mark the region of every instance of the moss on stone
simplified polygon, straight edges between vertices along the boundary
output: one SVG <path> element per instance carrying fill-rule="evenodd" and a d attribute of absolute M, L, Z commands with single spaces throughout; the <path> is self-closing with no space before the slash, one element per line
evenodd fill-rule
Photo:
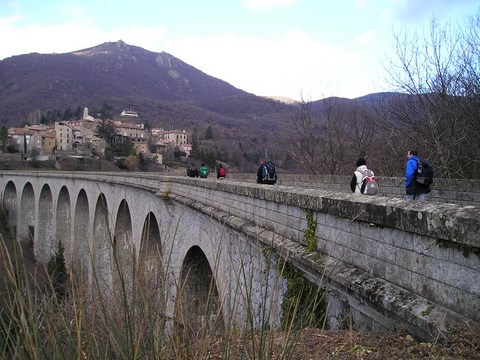
<path fill-rule="evenodd" d="M 279 261 L 278 266 L 282 276 L 287 280 L 287 289 L 283 297 L 282 308 L 282 315 L 281 324 L 283 329 L 286 330 L 293 328 L 300 329 L 307 327 L 322 327 L 325 318 L 326 310 L 325 291 L 320 288 L 303 277 L 299 270 L 295 268 L 293 264 L 287 261 Z"/>
<path fill-rule="evenodd" d="M 317 222 L 315 220 L 313 215 L 313 211 L 309 210 L 305 210 L 307 223 L 307 228 L 303 230 L 304 234 L 304 237 L 307 249 L 310 253 L 316 251 L 317 244 L 316 235 Z"/>

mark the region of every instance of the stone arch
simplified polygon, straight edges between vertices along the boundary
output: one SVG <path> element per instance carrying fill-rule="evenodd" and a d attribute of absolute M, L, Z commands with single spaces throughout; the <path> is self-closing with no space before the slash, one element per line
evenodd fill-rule
<path fill-rule="evenodd" d="M 139 259 L 139 286 L 147 296 L 153 300 L 161 301 L 160 297 L 163 292 L 166 274 L 164 273 L 162 263 L 162 250 L 160 232 L 159 226 L 156 218 L 153 212 L 149 212 L 145 219 L 142 232 Z"/>
<path fill-rule="evenodd" d="M 51 190 L 49 186 L 46 183 L 42 188 L 40 193 L 38 211 L 38 215 L 37 226 L 38 224 L 37 234 L 38 238 L 35 245 L 35 253 L 37 258 L 40 262 L 47 263 L 50 259 L 56 249 L 56 244 L 54 244 L 54 233 L 53 198 Z"/>
<path fill-rule="evenodd" d="M 212 269 L 205 254 L 199 246 L 194 246 L 189 249 L 182 264 L 180 285 L 177 291 L 175 311 L 175 316 L 176 330 L 179 336 L 186 341 L 193 341 L 200 339 L 208 333 L 219 333 L 224 331 L 224 323 L 222 309 L 216 282 Z"/>
<path fill-rule="evenodd" d="M 135 251 L 132 236 L 132 225 L 130 212 L 128 204 L 126 200 L 122 200 L 118 208 L 114 233 L 113 248 L 112 270 L 112 274 L 114 285 L 114 289 L 120 289 L 121 281 L 126 282 L 122 285 L 131 285 L 133 282 L 132 275 L 135 262 Z"/>
<path fill-rule="evenodd" d="M 70 263 L 70 267 L 78 279 L 87 281 L 89 273 L 89 239 L 90 239 L 88 231 L 89 227 L 89 214 L 90 216 L 88 198 L 85 190 L 81 189 L 78 194 L 75 205 L 74 216 L 73 240 L 68 249 L 69 251 L 68 257 Z"/>
<path fill-rule="evenodd" d="M 108 208 L 106 198 L 104 194 L 100 194 L 97 199 L 95 208 L 93 224 L 92 253 L 92 280 L 93 284 L 101 293 L 110 289 L 111 281 L 110 262 L 111 258 L 110 256 L 113 243 L 113 237 L 110 231 L 108 217 Z"/>
<path fill-rule="evenodd" d="M 17 190 L 15 185 L 13 181 L 9 181 L 6 185 L 4 190 L 3 199 L 3 208 L 6 214 L 9 223 L 15 231 L 17 219 L 16 220 L 17 212 Z"/>
<path fill-rule="evenodd" d="M 20 203 L 20 216 L 18 217 L 19 223 L 17 226 L 17 237 L 19 242 L 30 243 L 33 245 L 34 239 L 35 215 L 35 198 L 33 186 L 29 181 L 24 186 L 22 192 Z"/>

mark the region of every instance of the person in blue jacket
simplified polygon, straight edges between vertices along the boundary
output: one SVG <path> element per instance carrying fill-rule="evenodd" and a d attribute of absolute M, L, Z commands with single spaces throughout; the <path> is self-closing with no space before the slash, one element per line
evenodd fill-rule
<path fill-rule="evenodd" d="M 406 164 L 405 177 L 406 194 L 405 197 L 406 200 L 414 200 L 425 201 L 425 194 L 430 191 L 429 187 L 423 184 L 417 183 L 415 179 L 419 159 L 417 150 L 409 150 L 407 154 L 408 159 Z"/>

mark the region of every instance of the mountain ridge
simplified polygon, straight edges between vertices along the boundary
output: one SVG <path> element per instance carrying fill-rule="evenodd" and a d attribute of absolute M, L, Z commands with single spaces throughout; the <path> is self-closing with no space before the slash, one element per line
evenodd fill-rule
<path fill-rule="evenodd" d="M 236 97 L 247 97 L 256 98 L 256 96 L 239 89 L 224 81 L 208 75 L 165 52 L 156 53 L 118 41 L 105 43 L 89 48 L 61 54 L 43 54 L 33 53 L 11 57 L 0 61 L 0 106 L 3 110 L 2 123 L 15 121 L 31 112 L 65 108 L 69 106 L 98 106 L 113 99 L 128 98 L 146 99 L 169 103 L 189 103 L 193 104 L 206 103 L 221 99 Z M 9 117 L 18 118 L 5 122 Z"/>
<path fill-rule="evenodd" d="M 237 88 L 227 82 L 209 75 L 166 52 L 154 52 L 120 41 L 108 42 L 91 47 L 60 54 L 45 54 L 33 53 L 14 56 L 0 61 L 0 126 L 18 126 L 22 123 L 39 123 L 41 114 L 50 111 L 63 111 L 68 108 L 87 107 L 91 109 L 100 109 L 104 103 L 110 105 L 117 118 L 124 109 L 135 110 L 139 115 L 138 121 L 147 122 L 149 126 L 203 131 L 211 126 L 219 136 L 235 141 L 251 148 L 262 147 L 262 143 L 275 142 L 291 121 L 297 102 L 277 97 L 260 97 Z M 314 111 L 321 111 L 323 100 L 312 102 Z M 342 104 L 356 101 L 351 99 L 342 99 Z"/>

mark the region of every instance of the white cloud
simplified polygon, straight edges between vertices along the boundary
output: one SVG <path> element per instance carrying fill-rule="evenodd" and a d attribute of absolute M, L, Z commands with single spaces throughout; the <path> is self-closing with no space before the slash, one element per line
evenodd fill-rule
<path fill-rule="evenodd" d="M 284 96 L 298 99 L 300 94 L 307 95 L 313 99 L 321 98 L 326 94 L 341 92 L 342 96 L 353 97 L 364 95 L 360 89 L 355 89 L 356 75 L 366 73 L 362 66 L 362 62 L 357 55 L 346 49 L 319 42 L 303 31 L 291 31 L 275 41 L 266 38 L 252 37 L 231 33 L 207 38 L 195 37 L 186 37 L 169 40 L 166 44 L 166 51 L 208 74 L 226 81 L 243 90 L 265 96 Z M 359 81 L 360 86 L 371 85 L 369 81 Z"/>
<path fill-rule="evenodd" d="M 104 31 L 98 26 L 94 24 L 80 22 L 76 23 L 69 23 L 47 26 L 41 26 L 36 24 L 32 24 L 27 26 L 18 26 L 20 18 L 14 18 L 0 19 L 0 33 L 8 35 L 0 37 L 0 59 L 13 55 L 17 55 L 34 52 L 45 53 L 61 53 L 74 51 L 94 46 L 104 42 L 122 40 L 129 44 L 143 47 L 149 50 L 155 51 L 158 47 L 159 40 L 166 34 L 166 29 L 160 26 L 154 27 L 140 27 L 132 26 L 116 28 L 110 31 Z"/>
<path fill-rule="evenodd" d="M 378 33 L 377 32 L 376 30 L 373 30 L 369 31 L 359 35 L 357 38 L 357 42 L 362 45 L 366 45 L 373 44 L 377 38 Z"/>

